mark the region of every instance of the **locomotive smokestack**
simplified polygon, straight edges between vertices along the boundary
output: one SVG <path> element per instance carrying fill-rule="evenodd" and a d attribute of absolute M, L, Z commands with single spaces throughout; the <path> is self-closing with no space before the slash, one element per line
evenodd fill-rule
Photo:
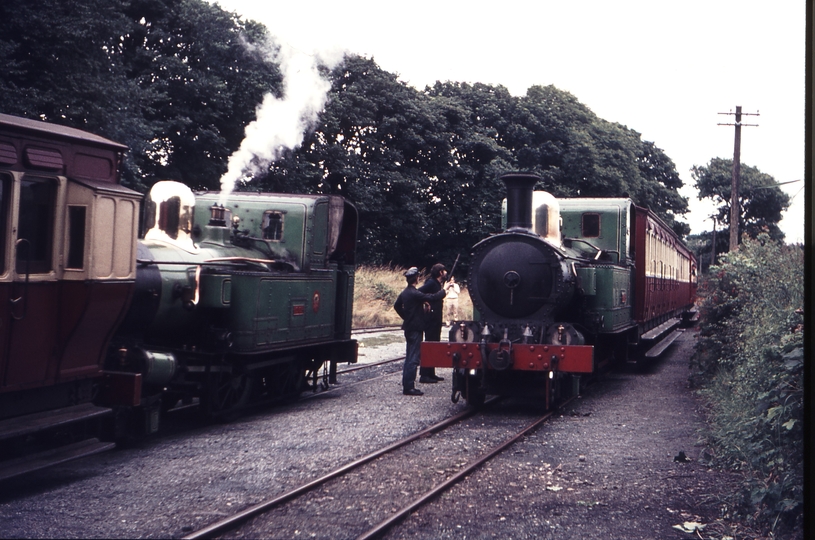
<path fill-rule="evenodd" d="M 501 179 L 505 184 L 507 191 L 507 221 L 506 225 L 507 229 L 518 227 L 526 229 L 532 229 L 532 220 L 533 190 L 535 185 L 541 178 L 535 174 L 517 173 L 501 175 Z"/>

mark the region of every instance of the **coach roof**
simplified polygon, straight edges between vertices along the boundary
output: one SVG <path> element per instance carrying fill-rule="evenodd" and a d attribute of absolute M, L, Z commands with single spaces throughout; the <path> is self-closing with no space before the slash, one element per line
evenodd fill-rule
<path fill-rule="evenodd" d="M 9 115 L 0 113 L 0 132 L 6 127 L 18 132 L 22 131 L 31 133 L 41 137 L 61 139 L 68 139 L 115 149 L 123 151 L 127 150 L 127 146 L 94 134 L 82 130 L 56 124 Z"/>

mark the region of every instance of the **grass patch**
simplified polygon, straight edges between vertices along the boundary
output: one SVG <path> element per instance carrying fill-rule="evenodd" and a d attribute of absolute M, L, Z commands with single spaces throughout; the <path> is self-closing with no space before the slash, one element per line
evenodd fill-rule
<path fill-rule="evenodd" d="M 385 266 L 361 266 L 356 269 L 355 278 L 352 328 L 365 328 L 388 325 L 401 325 L 402 321 L 398 314 L 393 310 L 393 305 L 399 295 L 406 285 L 406 281 L 404 277 L 405 268 Z M 461 290 L 458 299 L 458 319 L 463 320 L 472 320 L 472 304 L 466 286 L 460 282 Z M 423 269 L 419 282 L 420 286 L 429 275 L 429 271 Z"/>

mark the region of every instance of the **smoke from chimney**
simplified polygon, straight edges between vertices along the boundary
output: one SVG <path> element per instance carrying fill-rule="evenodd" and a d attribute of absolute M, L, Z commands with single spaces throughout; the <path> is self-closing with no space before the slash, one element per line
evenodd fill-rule
<path fill-rule="evenodd" d="M 267 93 L 256 111 L 256 119 L 245 128 L 245 137 L 238 150 L 228 159 L 228 169 L 221 179 L 221 189 L 220 204 L 225 204 L 226 200 L 238 181 L 250 179 L 267 168 L 269 164 L 279 158 L 284 149 L 293 149 L 300 145 L 307 131 L 313 128 L 326 102 L 331 84 L 319 74 L 318 66 L 335 67 L 343 57 L 343 53 L 338 49 L 308 52 L 285 41 L 272 45 L 271 59 L 279 63 L 283 79 L 282 98 Z"/>

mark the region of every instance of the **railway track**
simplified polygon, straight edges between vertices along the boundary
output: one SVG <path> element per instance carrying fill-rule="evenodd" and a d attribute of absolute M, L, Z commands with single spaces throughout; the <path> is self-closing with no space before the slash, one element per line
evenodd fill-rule
<path fill-rule="evenodd" d="M 346 374 L 390 364 L 404 360 L 404 356 L 401 356 L 363 364 L 356 364 L 344 369 L 338 370 L 337 375 Z M 199 409 L 200 403 L 196 398 L 192 403 L 186 404 L 180 404 L 167 411 L 167 414 L 173 415 L 177 415 L 187 411 Z M 303 392 L 297 399 L 307 399 L 337 390 L 340 386 L 331 386 L 329 388 L 315 392 Z M 369 381 L 374 380 L 389 374 L 389 373 L 369 378 L 342 385 L 345 387 L 361 384 Z M 252 410 L 261 409 L 268 406 L 270 403 L 262 402 L 245 409 L 247 412 Z"/>
<path fill-rule="evenodd" d="M 469 409 L 464 411 L 377 450 L 283 494 L 248 507 L 232 515 L 186 535 L 184 539 L 198 539 L 228 536 L 233 533 L 238 536 L 242 535 L 241 528 L 251 520 L 256 518 L 274 520 L 267 515 L 272 511 L 290 503 L 295 504 L 307 495 L 315 496 L 316 491 L 331 481 L 333 486 L 337 486 L 339 480 L 349 477 L 350 473 L 367 465 L 375 468 L 377 460 L 411 444 L 438 434 L 475 415 L 477 411 Z M 465 449 L 465 454 L 469 461 L 456 472 L 429 489 L 424 489 L 419 495 L 397 509 L 391 509 L 388 516 L 360 533 L 349 533 L 358 535 L 358 540 L 377 538 L 416 510 L 452 488 L 457 483 L 501 453 L 529 433 L 536 429 L 555 413 L 549 411 L 473 459 Z M 493 398 L 484 405 L 488 408 L 499 399 Z M 462 460 L 462 455 L 453 456 L 454 461 L 458 462 Z M 359 516 L 359 524 L 367 521 L 364 516 Z M 401 459 L 412 460 L 408 454 Z M 325 497 L 329 499 L 341 499 L 344 497 Z M 347 500 L 354 500 L 354 496 L 348 496 Z M 415 467 L 411 462 L 406 468 Z M 251 536 L 257 533 L 253 531 L 247 534 Z"/>
<path fill-rule="evenodd" d="M 386 332 L 393 332 L 402 330 L 400 325 L 382 325 L 384 326 L 370 327 L 358 328 L 352 330 L 352 336 L 357 335 L 362 335 L 371 333 Z"/>
<path fill-rule="evenodd" d="M 351 367 L 336 371 L 338 376 L 339 375 L 374 367 L 380 366 L 404 360 L 405 356 L 401 356 L 393 358 L 364 364 L 358 364 Z"/>

